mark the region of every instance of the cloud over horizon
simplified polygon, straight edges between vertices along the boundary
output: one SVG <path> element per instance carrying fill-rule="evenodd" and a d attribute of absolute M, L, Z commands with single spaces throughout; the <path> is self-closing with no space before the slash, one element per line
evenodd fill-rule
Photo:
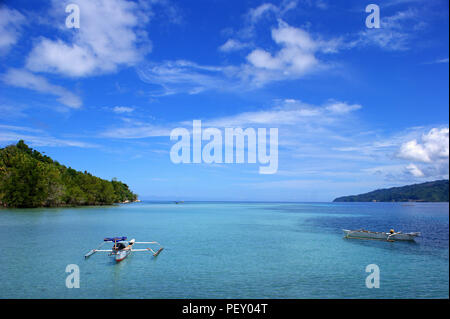
<path fill-rule="evenodd" d="M 414 139 L 406 142 L 402 144 L 396 156 L 402 159 L 414 162 L 409 164 L 406 168 L 410 173 L 416 177 L 444 176 L 448 177 L 449 171 L 449 128 L 432 128 L 431 130 L 421 136 L 420 140 Z"/>

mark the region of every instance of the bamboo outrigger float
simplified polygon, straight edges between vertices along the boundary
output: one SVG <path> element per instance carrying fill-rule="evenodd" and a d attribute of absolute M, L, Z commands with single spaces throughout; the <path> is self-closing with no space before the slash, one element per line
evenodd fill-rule
<path fill-rule="evenodd" d="M 345 233 L 345 238 L 367 239 L 380 240 L 391 241 L 389 242 L 398 241 L 414 241 L 416 236 L 420 236 L 420 232 L 414 232 L 408 233 L 396 232 L 392 229 L 388 232 L 375 232 L 362 229 L 358 230 L 349 230 L 343 229 L 344 235 Z"/>
<path fill-rule="evenodd" d="M 97 248 L 90 251 L 85 255 L 85 260 L 97 252 L 109 252 L 109 256 L 115 256 L 116 263 L 123 260 L 131 254 L 131 252 L 152 252 L 154 257 L 158 256 L 164 248 L 157 242 L 136 242 L 134 238 L 127 242 L 127 237 L 122 236 L 120 237 L 105 238 L 102 244 L 100 244 Z M 152 248 L 138 249 L 133 249 L 134 244 L 155 244 L 161 247 L 155 252 Z M 113 247 L 108 250 L 104 250 L 100 249 L 105 243 L 113 243 Z"/>

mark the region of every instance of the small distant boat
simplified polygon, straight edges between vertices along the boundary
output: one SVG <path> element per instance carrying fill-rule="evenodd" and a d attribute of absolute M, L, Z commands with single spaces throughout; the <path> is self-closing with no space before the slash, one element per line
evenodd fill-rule
<path fill-rule="evenodd" d="M 412 232 L 408 233 L 396 232 L 392 229 L 388 232 L 375 232 L 362 229 L 358 230 L 349 230 L 343 229 L 344 235 L 345 233 L 345 238 L 369 239 L 391 241 L 411 241 L 415 240 L 415 237 L 420 236 L 420 232 Z"/>
<path fill-rule="evenodd" d="M 105 238 L 102 244 L 101 244 L 95 249 L 93 249 L 86 254 L 85 257 L 86 259 L 92 255 L 97 252 L 110 252 L 109 256 L 115 256 L 115 261 L 119 262 L 123 260 L 131 254 L 131 252 L 141 252 L 145 251 L 153 253 L 153 256 L 157 257 L 164 247 L 160 247 L 156 252 L 150 248 L 140 249 L 133 249 L 132 247 L 136 244 L 155 244 L 160 245 L 156 242 L 136 242 L 134 238 L 127 242 L 127 237 L 123 236 L 120 237 Z M 99 250 L 103 245 L 108 242 L 113 243 L 113 247 L 108 250 Z"/>

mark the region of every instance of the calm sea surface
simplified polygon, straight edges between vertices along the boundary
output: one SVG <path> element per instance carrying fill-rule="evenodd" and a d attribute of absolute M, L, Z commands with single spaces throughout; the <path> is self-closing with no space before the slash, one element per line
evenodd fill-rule
<path fill-rule="evenodd" d="M 170 203 L 143 202 L 110 207 L 10 210 L 0 210 L 1 251 L 0 256 L 0 298 L 449 298 L 449 203 L 418 203 L 413 205 L 397 203 L 188 203 L 177 205 Z M 85 260 L 84 256 L 89 250 L 98 246 L 103 238 L 122 235 L 141 241 L 159 241 L 166 249 L 156 258 L 146 252 L 135 252 L 118 265 L 105 253 L 98 253 Z M 424 235 L 415 242 L 384 242 L 343 238 L 342 228 L 387 231 L 391 228 L 405 232 L 418 231 Z M 380 270 L 380 288 L 366 289 L 366 266 L 370 264 L 377 264 Z M 67 289 L 65 283 L 68 275 L 65 271 L 68 264 L 77 264 L 80 270 L 80 288 Z"/>

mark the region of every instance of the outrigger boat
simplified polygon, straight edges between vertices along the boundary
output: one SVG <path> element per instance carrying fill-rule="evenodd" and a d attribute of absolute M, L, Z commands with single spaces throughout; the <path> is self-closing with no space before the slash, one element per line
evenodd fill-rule
<path fill-rule="evenodd" d="M 358 230 L 349 230 L 343 229 L 344 235 L 345 233 L 345 238 L 369 239 L 381 240 L 392 241 L 414 241 L 416 236 L 420 236 L 420 232 L 412 232 L 408 233 L 396 232 L 392 229 L 388 232 L 375 232 L 362 229 Z"/>
<path fill-rule="evenodd" d="M 104 238 L 103 243 L 99 245 L 96 249 L 93 249 L 86 254 L 85 257 L 87 259 L 92 255 L 97 252 L 110 252 L 109 256 L 115 256 L 116 263 L 123 260 L 131 254 L 131 252 L 144 252 L 144 251 L 153 253 L 153 256 L 157 257 L 164 248 L 157 242 L 136 242 L 134 238 L 127 242 L 127 237 L 123 236 L 121 237 Z M 161 247 L 155 252 L 152 248 L 138 249 L 133 249 L 134 244 L 155 244 Z M 113 243 L 112 249 L 106 250 L 99 249 L 106 243 Z"/>

